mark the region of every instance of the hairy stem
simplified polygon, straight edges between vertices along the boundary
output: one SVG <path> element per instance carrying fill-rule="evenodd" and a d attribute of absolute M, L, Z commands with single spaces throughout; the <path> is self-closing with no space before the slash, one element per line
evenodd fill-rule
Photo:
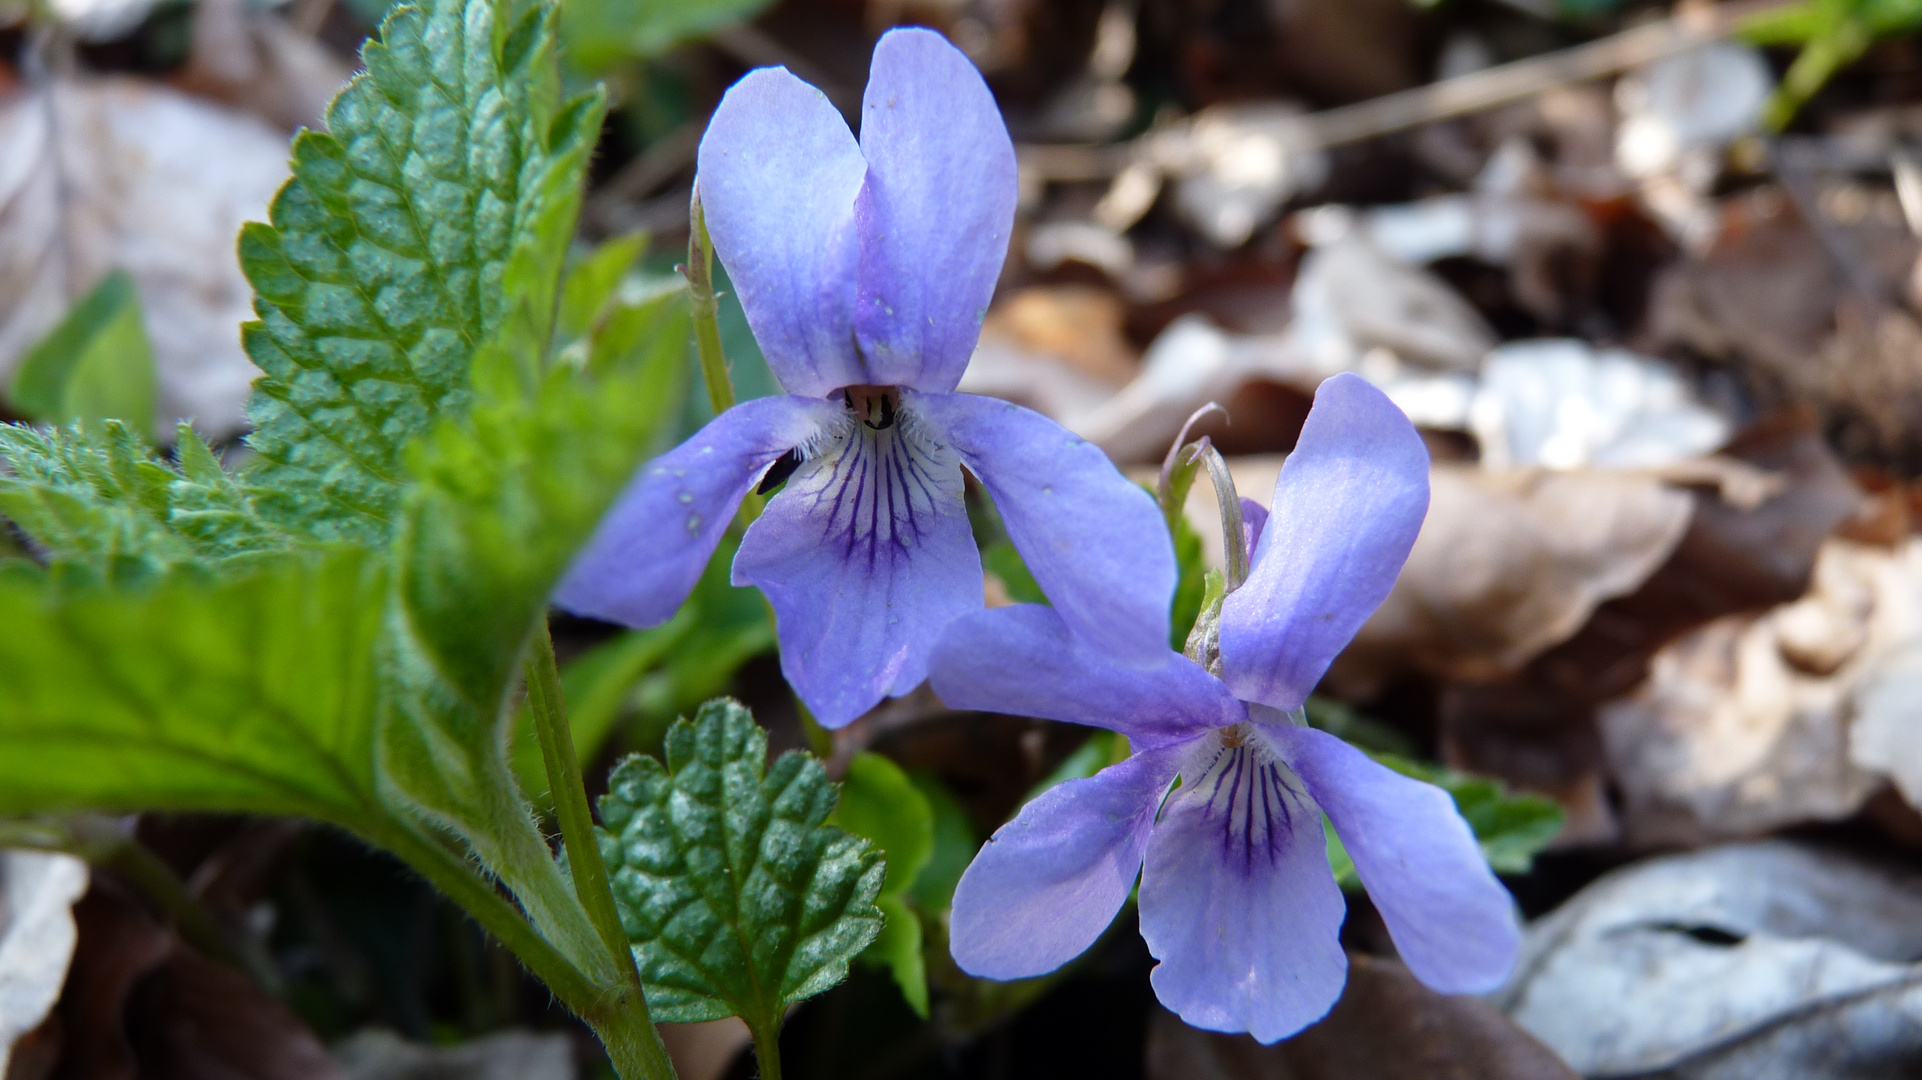
<path fill-rule="evenodd" d="M 751 1027 L 760 1080 L 781 1080 L 782 1075 L 779 1042 L 780 1019 L 778 1009 L 772 1022 L 754 1023 Z"/>
<path fill-rule="evenodd" d="M 460 907 L 506 947 L 568 1007 L 586 1018 L 599 1010 L 607 993 L 578 969 L 528 921 L 526 917 L 466 860 L 424 835 L 396 823 L 366 836 L 396 855 Z"/>
<path fill-rule="evenodd" d="M 576 893 L 622 976 L 634 988 L 640 985 L 626 933 L 622 929 L 599 846 L 566 713 L 551 636 L 544 619 L 537 628 L 527 664 L 528 699 L 560 826 Z"/>
<path fill-rule="evenodd" d="M 583 973 L 535 928 L 521 912 L 465 860 L 432 839 L 404 826 L 389 827 L 367 837 L 400 857 L 503 944 L 572 1011 L 584 1019 L 600 1038 L 621 1080 L 676 1080 L 676 1073 L 650 1017 L 639 983 L 608 986 Z M 632 970 L 631 952 L 623 949 L 627 965 Z"/>
<path fill-rule="evenodd" d="M 688 259 L 684 271 L 690 290 L 690 300 L 700 363 L 713 410 L 717 416 L 735 404 L 735 396 L 720 338 L 718 323 L 718 299 L 713 287 L 713 252 L 704 216 L 697 178 L 690 205 L 690 229 Z"/>

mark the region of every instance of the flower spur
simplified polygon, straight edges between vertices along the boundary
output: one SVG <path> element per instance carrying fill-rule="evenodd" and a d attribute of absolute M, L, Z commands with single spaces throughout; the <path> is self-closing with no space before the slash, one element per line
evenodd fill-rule
<path fill-rule="evenodd" d="M 748 401 L 726 411 L 684 444 L 643 467 L 556 590 L 561 608 L 638 627 L 665 621 L 685 599 L 746 492 L 787 479 L 741 542 L 731 580 L 761 587 L 775 610 L 783 673 L 824 726 L 841 727 L 887 695 L 906 693 L 925 678 L 928 652 L 947 622 L 983 607 L 983 574 L 963 501 L 963 465 L 985 486 L 1038 583 L 1076 630 L 1125 661 L 1155 663 L 1168 638 L 1164 601 L 1176 575 L 1172 552 L 1151 499 L 1119 474 L 1101 452 L 1037 413 L 1001 401 L 953 392 L 970 357 L 1006 251 L 1016 197 L 1015 154 L 991 94 L 968 60 L 937 34 L 913 29 L 889 31 L 875 47 L 858 143 L 825 95 L 780 68 L 754 70 L 726 93 L 698 150 L 698 180 L 711 236 L 771 368 L 788 394 Z"/>
<path fill-rule="evenodd" d="M 1294 717 L 1331 661 L 1386 595 L 1412 545 L 1428 506 L 1427 455 L 1418 435 L 1394 405 L 1360 378 L 1344 373 L 1322 384 L 1297 446 L 1283 467 L 1266 524 L 1250 513 L 1252 570 L 1221 605 L 1216 671 L 1172 652 L 1158 668 L 1119 665 L 1046 606 L 1007 607 L 958 619 L 943 636 L 932 659 L 932 686 L 950 707 L 1020 714 L 1109 728 L 1129 737 L 1133 756 L 1092 777 L 1057 785 L 1030 803 L 983 847 L 955 890 L 951 919 L 951 951 L 964 971 L 1001 980 L 1052 971 L 1090 946 L 1127 899 L 1139 873 L 1140 929 L 1158 963 L 1150 978 L 1159 1000 L 1192 1025 L 1277 1041 L 1321 1018 L 1341 993 L 1347 965 L 1338 937 L 1346 906 L 1326 858 L 1323 814 L 1342 840 L 1404 961 L 1421 981 L 1442 992 L 1487 992 L 1503 982 L 1520 945 L 1512 904 L 1446 792 L 1388 769 L 1332 735 L 1299 724 Z"/>

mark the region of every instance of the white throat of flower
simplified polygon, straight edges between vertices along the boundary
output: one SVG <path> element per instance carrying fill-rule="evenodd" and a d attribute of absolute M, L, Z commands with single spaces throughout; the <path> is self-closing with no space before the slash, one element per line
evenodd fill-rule
<path fill-rule="evenodd" d="M 904 550 L 919 543 L 941 499 L 961 499 L 963 486 L 958 455 L 912 409 L 912 399 L 889 387 L 850 387 L 841 394 L 845 411 L 807 446 L 798 449 L 803 460 L 794 472 L 782 497 L 806 500 L 813 515 L 821 522 L 823 542 L 845 545 L 848 558 L 878 559 L 889 546 Z"/>

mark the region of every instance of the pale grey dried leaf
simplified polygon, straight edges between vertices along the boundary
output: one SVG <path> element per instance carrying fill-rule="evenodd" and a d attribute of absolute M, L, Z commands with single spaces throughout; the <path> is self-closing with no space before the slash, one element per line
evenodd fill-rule
<path fill-rule="evenodd" d="M 1688 844 L 1743 837 L 1803 822 L 1841 819 L 1857 811 L 1888 774 L 1914 776 L 1913 756 L 1904 750 L 1919 714 L 1916 698 L 1886 692 L 1901 683 L 1877 685 L 1872 679 L 1893 674 L 1886 664 L 1922 637 L 1922 544 L 1898 552 L 1832 539 L 1820 549 L 1810 589 L 1803 597 L 1759 615 L 1734 615 L 1708 623 L 1666 646 L 1653 658 L 1649 677 L 1631 696 L 1603 707 L 1598 720 L 1622 800 L 1623 819 L 1631 842 L 1644 845 Z"/>
<path fill-rule="evenodd" d="M 1530 928 L 1516 976 L 1495 1000 L 1510 1015 L 1587 1077 L 1659 1076 L 1676 1080 L 1798 1080 L 1907 1076 L 1922 1049 L 1922 957 L 1922 877 L 1813 846 L 1772 840 L 1653 860 L 1611 873 Z"/>
<path fill-rule="evenodd" d="M 288 174 L 286 137 L 254 116 L 189 97 L 153 80 L 58 80 L 0 103 L 0 382 L 9 379 L 21 356 L 112 268 L 127 269 L 137 284 L 160 379 L 158 429 L 170 432 L 177 420 L 192 419 L 199 430 L 215 438 L 238 432 L 255 369 L 240 348 L 239 324 L 250 315 L 251 289 L 240 271 L 233 238 L 246 220 L 264 217 L 269 201 Z"/>

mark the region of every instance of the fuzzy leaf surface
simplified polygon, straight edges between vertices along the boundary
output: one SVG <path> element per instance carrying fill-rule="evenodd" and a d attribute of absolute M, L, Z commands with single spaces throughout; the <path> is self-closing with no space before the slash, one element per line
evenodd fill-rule
<path fill-rule="evenodd" d="M 366 823 L 373 808 L 374 653 L 386 580 L 376 560 L 363 552 L 336 550 L 269 558 L 227 581 L 184 570 L 143 588 L 111 589 L 44 576 L 15 575 L 0 579 L 0 624 L 7 627 L 7 645 L 0 653 L 0 741 L 0 815 L 78 809 L 125 810 L 183 809 L 306 815 L 352 826 Z"/>
<path fill-rule="evenodd" d="M 599 126 L 598 96 L 560 106 L 550 8 L 535 8 L 511 28 L 506 0 L 433 0 L 395 9 L 363 52 L 366 69 L 328 107 L 328 133 L 304 132 L 293 144 L 293 177 L 273 202 L 270 224 L 249 224 L 239 240 L 243 268 L 255 289 L 258 320 L 242 328 L 247 353 L 263 371 L 250 407 L 258 480 L 275 494 L 264 504 L 282 520 L 325 537 L 383 541 L 397 520 L 404 478 L 403 448 L 439 417 L 465 408 L 474 357 L 511 324 L 519 345 L 541 338 L 580 196 L 580 173 Z"/>
<path fill-rule="evenodd" d="M 249 485 L 229 475 L 199 436 L 183 424 L 178 435 L 177 464 L 159 459 L 140 434 L 115 420 L 81 427 L 42 429 L 19 425 L 0 425 L 0 455 L 11 475 L 0 476 L 0 508 L 52 562 L 81 565 L 109 581 L 141 580 L 177 567 L 286 550 L 299 539 L 258 514 Z"/>
<path fill-rule="evenodd" d="M 686 1022 L 740 1015 L 756 1028 L 774 1030 L 785 1005 L 820 993 L 845 979 L 849 962 L 874 940 L 883 923 L 876 905 L 887 869 L 880 853 L 860 839 L 825 824 L 836 803 L 836 790 L 818 760 L 790 751 L 768 768 L 766 737 L 744 706 L 723 699 L 704 705 L 693 720 L 676 722 L 666 737 L 666 765 L 635 754 L 616 767 L 599 808 L 606 827 L 600 838 L 624 928 L 631 939 L 652 1014 L 657 1020 Z"/>

